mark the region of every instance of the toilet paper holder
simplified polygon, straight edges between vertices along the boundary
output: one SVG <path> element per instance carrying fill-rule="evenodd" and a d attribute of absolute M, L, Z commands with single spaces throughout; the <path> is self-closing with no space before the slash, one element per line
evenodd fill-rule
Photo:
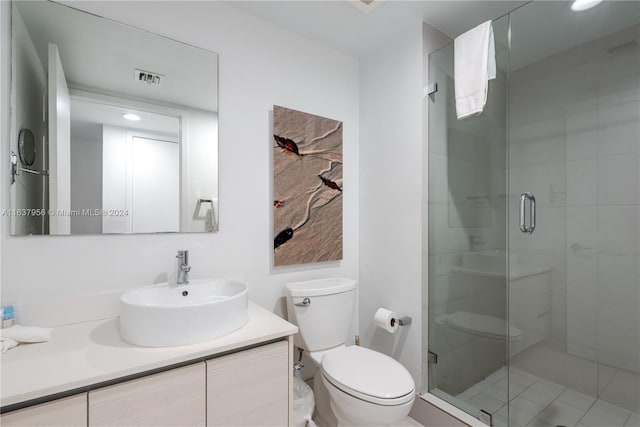
<path fill-rule="evenodd" d="M 398 325 L 401 326 L 407 326 L 411 324 L 412 322 L 412 318 L 408 316 L 405 316 L 398 319 Z"/>

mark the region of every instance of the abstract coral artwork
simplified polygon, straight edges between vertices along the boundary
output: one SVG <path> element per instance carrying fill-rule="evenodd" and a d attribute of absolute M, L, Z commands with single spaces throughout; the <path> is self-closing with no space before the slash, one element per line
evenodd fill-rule
<path fill-rule="evenodd" d="M 343 185 L 342 122 L 274 105 L 273 112 L 273 126 L 274 198 L 273 202 L 274 216 L 274 265 L 280 266 L 342 260 L 342 246 L 342 199 Z"/>

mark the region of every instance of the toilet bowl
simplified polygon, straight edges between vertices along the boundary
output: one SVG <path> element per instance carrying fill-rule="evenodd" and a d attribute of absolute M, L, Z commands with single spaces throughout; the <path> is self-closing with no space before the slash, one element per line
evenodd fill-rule
<path fill-rule="evenodd" d="M 408 416 L 415 399 L 415 387 L 413 379 L 407 370 L 400 363 L 381 353 L 358 346 L 353 346 L 335 350 L 326 354 L 321 364 L 319 387 L 324 387 L 328 392 L 330 407 L 337 420 L 337 425 L 355 426 L 394 425 Z M 325 405 L 318 411 L 326 409 Z M 321 396 L 321 392 L 316 393 Z"/>
<path fill-rule="evenodd" d="M 345 346 L 354 307 L 357 283 L 352 280 L 335 278 L 287 284 L 287 308 L 290 320 L 298 326 L 300 331 L 295 340 L 295 345 L 306 351 L 315 365 L 314 393 L 316 398 L 316 420 L 321 427 L 345 426 L 386 426 L 398 424 L 408 416 L 415 398 L 415 384 L 408 370 L 393 358 L 378 352 L 358 346 Z"/>

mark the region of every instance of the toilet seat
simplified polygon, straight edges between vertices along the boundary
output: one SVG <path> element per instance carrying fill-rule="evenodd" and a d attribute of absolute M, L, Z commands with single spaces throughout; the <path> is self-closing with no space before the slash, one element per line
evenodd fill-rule
<path fill-rule="evenodd" d="M 504 341 L 507 339 L 506 332 L 508 329 L 508 337 L 509 341 L 517 341 L 521 339 L 523 334 L 521 330 L 502 319 L 477 313 L 459 311 L 452 314 L 444 315 L 437 319 L 454 329 L 476 336 L 499 341 Z"/>
<path fill-rule="evenodd" d="M 390 357 L 378 352 L 358 346 L 351 346 L 328 352 L 322 359 L 322 373 L 329 383 L 342 391 L 359 399 L 379 405 L 386 406 L 401 405 L 414 400 L 415 384 L 408 370 L 398 362 Z"/>

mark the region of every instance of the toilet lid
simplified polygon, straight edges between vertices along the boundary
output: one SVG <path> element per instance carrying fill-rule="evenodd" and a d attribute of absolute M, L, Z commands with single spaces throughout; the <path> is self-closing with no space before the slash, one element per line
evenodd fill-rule
<path fill-rule="evenodd" d="M 394 401 L 386 404 L 400 404 L 407 400 L 412 399 L 415 388 L 413 378 L 405 367 L 395 360 L 388 356 L 378 352 L 358 346 L 351 346 L 329 352 L 322 358 L 322 370 L 328 380 L 335 386 L 352 395 L 371 401 L 384 403 L 388 399 Z"/>

